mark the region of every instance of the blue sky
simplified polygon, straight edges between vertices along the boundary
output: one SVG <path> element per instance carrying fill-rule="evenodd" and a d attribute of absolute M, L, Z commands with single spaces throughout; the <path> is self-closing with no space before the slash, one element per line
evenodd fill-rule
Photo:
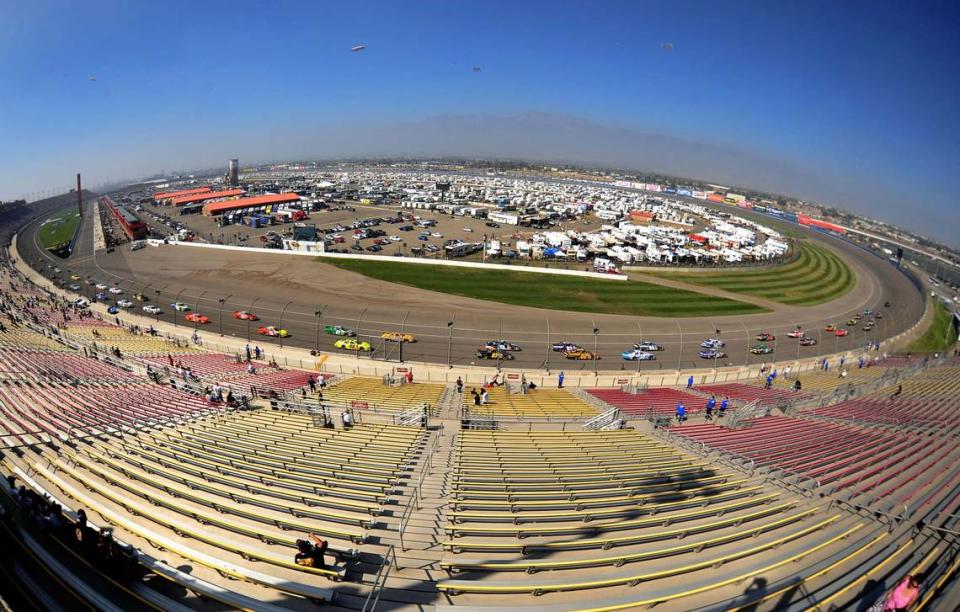
<path fill-rule="evenodd" d="M 637 130 L 746 153 L 813 177 L 804 196 L 834 199 L 842 207 L 900 223 L 957 244 L 943 220 L 957 221 L 954 196 L 960 189 L 960 104 L 960 38 L 956 33 L 960 8 L 952 2 L 497 2 L 57 2 L 0 0 L 0 199 L 69 184 L 73 171 L 83 171 L 90 184 L 178 168 L 217 164 L 236 154 L 248 162 L 305 155 L 332 156 L 338 145 L 352 154 L 377 149 L 375 126 L 421 121 L 441 115 L 510 117 L 532 111 L 588 120 L 591 125 Z M 363 146 L 343 135 L 354 129 L 367 129 Z M 471 142 L 457 142 L 458 150 L 469 155 Z M 369 45 L 362 54 L 348 51 L 355 44 Z"/>

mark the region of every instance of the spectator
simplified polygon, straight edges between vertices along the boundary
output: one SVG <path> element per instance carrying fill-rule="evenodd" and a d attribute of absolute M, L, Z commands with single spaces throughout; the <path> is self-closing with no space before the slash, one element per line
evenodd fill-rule
<path fill-rule="evenodd" d="M 565 377 L 565 375 L 563 371 L 561 371 L 558 375 L 558 388 L 562 389 Z"/>
<path fill-rule="evenodd" d="M 719 408 L 718 418 L 723 417 L 728 407 L 729 403 L 729 399 L 726 395 L 721 402 Z"/>
<path fill-rule="evenodd" d="M 798 378 L 794 383 L 793 387 L 794 391 L 798 392 L 802 390 L 802 386 L 801 382 Z"/>
<path fill-rule="evenodd" d="M 327 385 L 325 376 L 320 376 L 319 381 L 319 387 L 321 391 L 325 389 Z M 321 392 L 321 396 L 322 398 L 322 394 Z"/>
<path fill-rule="evenodd" d="M 257 344 L 254 349 L 254 354 L 256 359 L 259 360 L 261 356 L 262 352 L 259 346 Z"/>
<path fill-rule="evenodd" d="M 256 371 L 255 367 L 252 362 L 247 364 L 247 373 L 252 375 L 256 373 Z"/>
<path fill-rule="evenodd" d="M 920 581 L 919 576 L 909 575 L 902 579 L 890 593 L 887 597 L 882 609 L 885 612 L 906 612 L 918 599 L 920 592 Z"/>
<path fill-rule="evenodd" d="M 705 420 L 712 420 L 714 407 L 716 406 L 716 401 L 715 396 L 711 395 L 711 397 L 707 400 L 705 408 Z"/>
<path fill-rule="evenodd" d="M 463 381 L 461 376 L 458 376 L 457 380 L 456 381 L 456 391 L 458 394 L 462 394 L 463 390 Z"/>
<path fill-rule="evenodd" d="M 487 388 L 482 388 L 480 394 L 480 401 L 481 405 L 484 405 L 488 404 L 489 399 L 488 398 L 488 393 L 486 389 Z"/>
<path fill-rule="evenodd" d="M 691 389 L 693 387 L 694 383 L 694 376 L 690 375 L 687 382 L 687 389 Z"/>
<path fill-rule="evenodd" d="M 311 394 L 315 393 L 316 391 L 316 384 L 315 379 L 313 374 L 309 375 L 307 380 L 308 384 Z"/>
<path fill-rule="evenodd" d="M 408 368 L 408 369 L 405 376 L 407 384 L 413 384 L 413 377 L 412 368 Z"/>
<path fill-rule="evenodd" d="M 481 400 L 480 396 L 475 388 L 470 390 L 473 396 L 473 402 L 475 406 L 479 406 L 481 404 Z"/>
<path fill-rule="evenodd" d="M 296 543 L 298 550 L 295 556 L 295 563 L 301 566 L 308 567 L 321 568 L 326 567 L 324 556 L 328 547 L 328 542 L 322 539 L 313 533 L 310 533 L 308 537 L 313 541 L 298 539 Z"/>
<path fill-rule="evenodd" d="M 890 396 L 890 400 L 898 397 L 902 394 L 903 389 L 902 384 L 899 384 L 897 390 Z"/>
<path fill-rule="evenodd" d="M 686 408 L 682 400 L 678 405 L 676 409 L 676 417 L 678 424 L 682 424 L 687 418 L 686 415 Z"/>
<path fill-rule="evenodd" d="M 344 428 L 348 429 L 352 428 L 354 421 L 352 411 L 352 409 L 348 408 L 341 415 L 342 420 Z"/>

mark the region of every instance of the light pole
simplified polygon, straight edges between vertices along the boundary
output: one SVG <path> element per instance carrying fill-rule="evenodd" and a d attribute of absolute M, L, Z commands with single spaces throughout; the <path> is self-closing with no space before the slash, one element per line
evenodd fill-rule
<path fill-rule="evenodd" d="M 448 340 L 447 361 L 447 365 L 448 369 L 452 368 L 451 363 L 452 339 L 453 333 L 453 329 L 455 318 L 455 313 L 447 323 L 448 329 Z"/>
<path fill-rule="evenodd" d="M 175 301 L 172 305 L 172 311 L 173 321 L 176 328 L 177 325 L 177 315 L 176 317 L 177 310 L 177 306 L 179 303 L 180 297 L 185 289 L 181 289 L 176 296 Z"/>
<path fill-rule="evenodd" d="M 258 302 L 260 298 L 256 297 L 252 302 L 247 312 L 252 315 L 254 306 Z M 251 319 L 249 316 L 247 319 L 247 341 L 250 342 L 250 327 Z"/>
<path fill-rule="evenodd" d="M 682 365 L 683 343 L 683 332 L 682 327 L 679 322 L 676 322 L 679 332 L 680 338 L 678 360 L 678 371 L 682 370 Z"/>
<path fill-rule="evenodd" d="M 292 302 L 292 300 L 286 303 L 283 307 L 281 311 L 280 318 L 278 323 L 277 334 L 278 341 L 281 348 L 283 347 L 283 336 L 281 335 L 283 318 L 286 310 Z"/>
<path fill-rule="evenodd" d="M 195 333 L 197 330 L 200 313 L 198 312 L 203 296 L 209 291 L 204 290 L 200 295 L 197 300 L 196 305 L 197 308 L 194 309 L 194 327 Z"/>
<path fill-rule="evenodd" d="M 319 354 L 320 350 L 320 332 L 321 320 L 324 306 L 314 312 L 316 319 L 316 343 L 315 352 Z"/>
<path fill-rule="evenodd" d="M 156 322 L 158 325 L 160 309 L 159 305 L 161 290 L 156 288 L 155 293 L 156 297 L 156 301 L 155 305 L 157 309 L 155 313 L 155 324 Z"/>
<path fill-rule="evenodd" d="M 502 341 L 502 317 L 498 317 L 498 342 Z M 497 351 L 498 358 L 497 361 L 497 369 L 499 373 L 502 365 L 502 351 Z"/>
<path fill-rule="evenodd" d="M 643 336 L 642 327 L 639 322 L 637 323 L 638 327 L 640 336 L 639 341 L 641 353 L 643 348 Z M 638 355 L 637 362 L 637 372 L 639 373 L 641 369 L 641 360 Z"/>
<path fill-rule="evenodd" d="M 224 298 L 218 298 L 219 306 L 218 318 L 219 334 L 220 337 L 223 337 L 222 324 L 222 313 L 223 307 L 225 303 L 232 295 L 232 294 Z"/>
<path fill-rule="evenodd" d="M 359 358 L 359 346 L 361 335 L 361 329 L 362 319 L 367 309 L 368 308 L 363 308 L 358 316 L 357 323 L 357 337 L 356 335 L 357 340 L 355 344 L 355 357 Z M 402 354 L 402 342 L 401 344 L 401 356 Z"/>
<path fill-rule="evenodd" d="M 546 356 L 544 364 L 547 371 L 549 371 L 549 360 L 551 355 L 552 349 L 551 337 L 550 322 L 548 317 L 546 320 L 547 333 L 546 352 Z"/>
<path fill-rule="evenodd" d="M 744 323 L 741 320 L 741 326 L 743 327 L 745 336 L 745 366 L 749 366 L 749 347 L 750 343 L 749 338 L 749 331 Z"/>
<path fill-rule="evenodd" d="M 594 320 L 593 325 L 594 346 L 593 357 L 593 366 L 595 377 L 597 374 L 597 363 L 599 359 L 598 350 L 598 341 L 599 329 Z"/>

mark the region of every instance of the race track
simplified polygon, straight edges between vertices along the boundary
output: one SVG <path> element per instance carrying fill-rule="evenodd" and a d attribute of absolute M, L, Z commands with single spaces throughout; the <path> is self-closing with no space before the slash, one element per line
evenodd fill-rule
<path fill-rule="evenodd" d="M 587 314 L 520 307 L 421 290 L 364 277 L 313 260 L 259 250 L 247 253 L 185 247 L 150 247 L 132 253 L 127 246 L 110 253 L 93 252 L 93 214 L 84 215 L 76 248 L 70 260 L 60 260 L 38 247 L 36 229 L 45 216 L 31 221 L 18 235 L 18 250 L 28 263 L 49 274 L 48 262 L 81 276 L 124 288 L 127 296 L 140 291 L 163 308 L 162 319 L 193 327 L 169 306 L 174 301 L 186 302 L 212 320 L 206 330 L 250 339 L 264 346 L 278 340 L 256 335 L 257 325 L 232 319 L 232 310 L 250 310 L 260 316 L 262 325 L 282 326 L 292 334 L 283 344 L 332 351 L 335 337 L 317 333 L 318 325 L 337 324 L 353 328 L 376 348 L 371 358 L 400 361 L 399 345 L 379 339 L 383 331 L 402 331 L 415 335 L 418 341 L 404 346 L 402 360 L 467 365 L 494 365 L 475 358 L 475 349 L 485 342 L 500 337 L 520 344 L 523 350 L 503 367 L 560 369 L 649 370 L 714 366 L 714 361 L 697 358 L 700 342 L 720 329 L 729 356 L 715 365 L 739 365 L 809 357 L 857 347 L 902 332 L 922 316 L 925 299 L 909 280 L 886 261 L 844 241 L 811 231 L 811 238 L 840 254 L 857 275 L 857 286 L 841 298 L 815 307 L 778 307 L 773 312 L 746 316 L 675 319 Z M 839 338 L 822 330 L 828 322 L 843 325 L 850 315 L 869 307 L 885 314 L 871 333 L 851 325 L 849 337 Z M 619 354 L 641 338 L 665 345 L 655 361 L 624 362 Z M 572 341 L 603 355 L 599 363 L 568 360 L 550 349 L 551 342 Z M 774 355 L 751 355 L 748 350 L 761 330 L 777 335 Z M 785 335 L 799 325 L 819 341 L 815 347 L 802 347 Z M 82 283 L 82 293 L 93 294 L 94 288 Z"/>

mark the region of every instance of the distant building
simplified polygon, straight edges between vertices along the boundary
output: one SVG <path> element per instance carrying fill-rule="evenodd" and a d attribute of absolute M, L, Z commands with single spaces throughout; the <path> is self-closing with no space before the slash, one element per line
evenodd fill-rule
<path fill-rule="evenodd" d="M 228 163 L 228 171 L 226 177 L 226 181 L 229 186 L 239 186 L 239 164 L 238 159 L 230 159 Z"/>

